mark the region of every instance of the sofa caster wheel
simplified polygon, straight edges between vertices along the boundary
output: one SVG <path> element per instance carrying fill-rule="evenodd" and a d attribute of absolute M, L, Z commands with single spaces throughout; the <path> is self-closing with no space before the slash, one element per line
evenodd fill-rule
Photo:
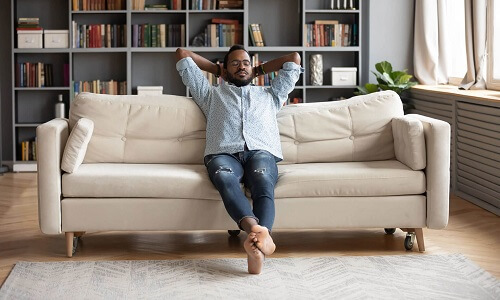
<path fill-rule="evenodd" d="M 391 235 L 395 233 L 396 229 L 397 228 L 384 228 L 386 234 L 390 234 Z"/>
<path fill-rule="evenodd" d="M 415 233 L 413 232 L 408 232 L 404 241 L 404 245 L 406 250 L 411 250 L 413 247 L 415 239 Z"/>
<path fill-rule="evenodd" d="M 235 237 L 239 235 L 241 231 L 239 230 L 228 230 L 229 235 L 233 237 Z"/>

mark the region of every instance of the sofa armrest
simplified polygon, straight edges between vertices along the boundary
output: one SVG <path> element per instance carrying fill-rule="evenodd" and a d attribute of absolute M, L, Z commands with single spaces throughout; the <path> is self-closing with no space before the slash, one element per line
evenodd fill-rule
<path fill-rule="evenodd" d="M 425 139 L 427 164 L 425 169 L 426 177 L 427 211 L 427 227 L 431 229 L 441 229 L 447 226 L 449 215 L 449 197 L 450 175 L 450 138 L 451 132 L 450 125 L 446 122 L 436 119 L 416 114 L 410 114 L 407 116 L 415 118 L 421 121 L 423 125 Z"/>
<path fill-rule="evenodd" d="M 46 234 L 59 234 L 62 232 L 61 225 L 61 203 L 62 187 L 61 183 L 62 179 L 61 160 L 63 153 L 69 134 L 69 121 L 66 119 L 54 119 L 50 121 L 38 126 L 36 130 L 37 142 L 37 147 L 38 187 L 39 223 L 41 231 Z"/>
<path fill-rule="evenodd" d="M 424 131 L 422 122 L 415 118 L 405 115 L 405 116 L 394 118 L 392 120 L 392 127 L 394 142 L 394 147 L 396 159 L 410 168 L 414 170 L 423 170 L 426 166 L 426 155 Z"/>

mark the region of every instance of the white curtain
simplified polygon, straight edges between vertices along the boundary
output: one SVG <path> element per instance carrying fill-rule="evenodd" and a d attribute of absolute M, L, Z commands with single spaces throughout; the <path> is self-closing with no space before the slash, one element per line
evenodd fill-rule
<path fill-rule="evenodd" d="M 414 47 L 414 74 L 420 83 L 429 85 L 444 84 L 448 83 L 450 60 L 447 54 L 447 47 L 451 47 L 447 33 L 446 8 L 448 4 L 448 0 L 416 0 L 415 5 Z"/>
<path fill-rule="evenodd" d="M 465 0 L 465 21 L 466 43 L 467 72 L 459 87 L 462 89 L 486 89 L 485 74 L 486 76 L 486 62 L 487 10 L 487 5 L 486 0 Z"/>

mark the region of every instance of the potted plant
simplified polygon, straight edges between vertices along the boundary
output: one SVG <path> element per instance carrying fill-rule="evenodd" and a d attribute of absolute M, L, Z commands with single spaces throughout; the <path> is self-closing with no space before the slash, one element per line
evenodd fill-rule
<path fill-rule="evenodd" d="M 396 92 L 401 98 L 403 103 L 403 107 L 405 112 L 412 107 L 408 102 L 406 98 L 402 97 L 403 92 L 407 90 L 418 83 L 410 80 L 413 76 L 409 74 L 407 74 L 406 69 L 402 71 L 393 71 L 392 66 L 389 62 L 383 61 L 376 64 L 375 63 L 375 67 L 378 72 L 371 72 L 376 76 L 377 84 L 370 83 L 366 83 L 364 87 L 359 85 L 357 88 L 358 91 L 354 92 L 355 95 L 363 95 L 368 94 L 382 90 L 392 90 Z"/>

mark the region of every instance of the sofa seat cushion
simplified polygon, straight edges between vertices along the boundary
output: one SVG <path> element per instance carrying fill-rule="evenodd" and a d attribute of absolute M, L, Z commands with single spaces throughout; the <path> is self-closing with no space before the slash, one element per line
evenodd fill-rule
<path fill-rule="evenodd" d="M 355 162 L 318 163 L 279 165 L 279 179 L 275 191 L 275 198 L 323 197 L 340 196 L 381 196 L 423 194 L 426 190 L 425 175 L 423 171 L 415 171 L 395 159 L 385 161 Z"/>
<path fill-rule="evenodd" d="M 204 165 L 188 164 L 130 164 L 108 163 L 98 163 L 96 164 L 82 164 L 76 172 L 71 174 L 67 173 L 62 176 L 62 189 L 63 197 L 131 197 L 154 198 L 182 198 L 213 200 L 221 200 L 220 195 L 211 182 Z"/>

